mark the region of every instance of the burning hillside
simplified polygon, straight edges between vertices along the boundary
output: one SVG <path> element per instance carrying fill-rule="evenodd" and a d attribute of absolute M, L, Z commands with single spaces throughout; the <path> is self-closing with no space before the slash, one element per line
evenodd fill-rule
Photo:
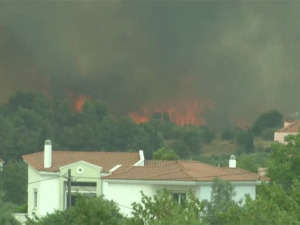
<path fill-rule="evenodd" d="M 162 120 L 169 120 L 179 125 L 185 125 L 189 124 L 194 125 L 205 125 L 206 123 L 205 119 L 203 115 L 206 109 L 214 109 L 215 103 L 211 101 L 202 99 L 186 102 L 176 102 L 163 104 L 158 107 L 144 107 L 138 112 L 130 112 L 129 115 L 132 119 L 138 123 L 143 123 L 148 121 L 151 117 Z"/>

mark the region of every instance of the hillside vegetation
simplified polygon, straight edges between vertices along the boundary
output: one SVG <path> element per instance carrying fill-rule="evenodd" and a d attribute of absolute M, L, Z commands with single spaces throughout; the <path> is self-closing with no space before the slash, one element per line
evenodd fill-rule
<path fill-rule="evenodd" d="M 202 126 L 186 125 L 182 126 L 173 123 L 168 120 L 163 120 L 153 117 L 147 122 L 139 124 L 135 122 L 128 116 L 116 117 L 109 113 L 109 109 L 99 101 L 86 100 L 80 108 L 76 107 L 69 101 L 52 100 L 45 96 L 37 93 L 22 91 L 18 91 L 9 99 L 8 103 L 0 105 L 0 139 L 1 143 L 0 148 L 1 157 L 7 162 L 13 160 L 20 160 L 22 155 L 42 151 L 45 139 L 52 139 L 55 150 L 90 151 L 136 151 L 143 148 L 146 158 L 152 159 L 153 153 L 163 148 L 174 152 L 180 159 L 198 159 L 210 157 L 217 155 L 228 155 L 232 154 L 239 155 L 245 154 L 264 153 L 270 148 L 274 130 L 278 129 L 282 124 L 282 115 L 275 110 L 262 114 L 255 122 L 252 127 L 245 130 L 238 128 L 230 129 L 217 133 L 208 127 Z"/>

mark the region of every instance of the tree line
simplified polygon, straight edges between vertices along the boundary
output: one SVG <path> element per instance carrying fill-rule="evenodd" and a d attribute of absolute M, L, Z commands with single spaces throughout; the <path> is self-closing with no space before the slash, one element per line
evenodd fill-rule
<path fill-rule="evenodd" d="M 86 100 L 80 112 L 76 112 L 71 102 L 66 100 L 59 101 L 50 99 L 44 95 L 37 93 L 18 90 L 14 95 L 10 97 L 7 103 L 0 105 L 0 149 L 1 157 L 6 161 L 13 159 L 19 159 L 22 155 L 31 153 L 41 151 L 45 140 L 49 139 L 53 140 L 53 149 L 80 151 L 135 151 L 143 149 L 147 158 L 152 158 L 153 153 L 157 150 L 166 146 L 167 140 L 172 140 L 171 144 L 167 147 L 172 149 L 181 157 L 190 157 L 191 155 L 200 153 L 202 144 L 210 142 L 214 137 L 214 132 L 210 131 L 207 127 L 187 126 L 180 126 L 164 120 L 160 120 L 153 117 L 149 122 L 141 124 L 137 124 L 129 116 L 117 117 L 110 114 L 108 109 L 102 102 L 91 100 Z"/>
<path fill-rule="evenodd" d="M 154 114 L 148 122 L 140 124 L 135 123 L 129 116 L 116 117 L 109 113 L 109 109 L 102 103 L 94 100 L 86 100 L 80 112 L 75 112 L 72 102 L 65 100 L 53 100 L 39 93 L 18 90 L 15 94 L 10 97 L 7 103 L 0 105 L 0 157 L 7 161 L 20 159 L 22 155 L 31 153 L 41 151 L 45 140 L 50 138 L 53 142 L 53 148 L 59 150 L 86 151 L 136 151 L 143 148 L 146 158 L 151 159 L 154 152 L 162 148 L 172 150 L 181 158 L 191 158 L 202 153 L 202 146 L 211 143 L 217 136 L 216 132 L 211 130 L 205 126 L 197 126 L 189 125 L 181 126 L 173 123 L 168 120 L 163 120 L 157 119 Z M 275 109 L 261 115 L 250 128 L 245 130 L 237 128 L 229 129 L 222 132 L 221 137 L 225 140 L 234 140 L 243 152 L 249 153 L 254 152 L 255 148 L 252 141 L 256 137 L 261 137 L 266 139 L 270 139 L 276 129 L 282 125 L 283 115 Z"/>

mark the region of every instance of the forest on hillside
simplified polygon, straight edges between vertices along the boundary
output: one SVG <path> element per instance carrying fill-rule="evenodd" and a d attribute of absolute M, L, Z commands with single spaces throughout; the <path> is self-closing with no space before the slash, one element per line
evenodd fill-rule
<path fill-rule="evenodd" d="M 58 150 L 87 151 L 136 151 L 143 149 L 147 159 L 151 159 L 156 151 L 156 157 L 166 157 L 173 154 L 182 159 L 195 159 L 205 152 L 205 146 L 218 139 L 236 144 L 232 152 L 243 153 L 253 153 L 257 150 L 254 145 L 254 138 L 260 138 L 272 141 L 274 131 L 282 126 L 283 115 L 275 109 L 261 115 L 252 126 L 245 129 L 237 128 L 224 130 L 222 133 L 218 133 L 205 126 L 185 125 L 181 126 L 171 122 L 167 116 L 161 117 L 154 113 L 148 122 L 137 123 L 129 116 L 116 117 L 109 113 L 108 107 L 99 101 L 87 100 L 78 108 L 72 101 L 64 100 L 53 100 L 39 93 L 18 90 L 9 99 L 7 103 L 0 105 L 0 157 L 7 162 L 21 159 L 22 155 L 43 150 L 44 141 L 50 139 L 53 143 L 53 149 Z"/>

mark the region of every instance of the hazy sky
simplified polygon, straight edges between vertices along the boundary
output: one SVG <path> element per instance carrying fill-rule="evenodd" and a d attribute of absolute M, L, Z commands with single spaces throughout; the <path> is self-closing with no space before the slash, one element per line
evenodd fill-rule
<path fill-rule="evenodd" d="M 114 113 L 125 114 L 132 111 L 141 111 L 143 107 L 158 108 L 165 104 L 174 104 L 178 107 L 185 102 L 198 102 L 202 105 L 199 113 L 203 115 L 208 123 L 218 127 L 226 126 L 232 122 L 246 121 L 251 122 L 263 112 L 270 109 L 278 109 L 285 115 L 299 110 L 298 101 L 300 78 L 299 70 L 300 42 L 300 2 L 262 1 L 198 1 L 99 1 L 55 2 L 45 1 L 6 1 L 0 3 L 0 101 L 4 102 L 18 88 L 41 91 L 55 97 L 65 97 L 66 90 L 79 94 L 87 95 L 105 102 Z"/>

